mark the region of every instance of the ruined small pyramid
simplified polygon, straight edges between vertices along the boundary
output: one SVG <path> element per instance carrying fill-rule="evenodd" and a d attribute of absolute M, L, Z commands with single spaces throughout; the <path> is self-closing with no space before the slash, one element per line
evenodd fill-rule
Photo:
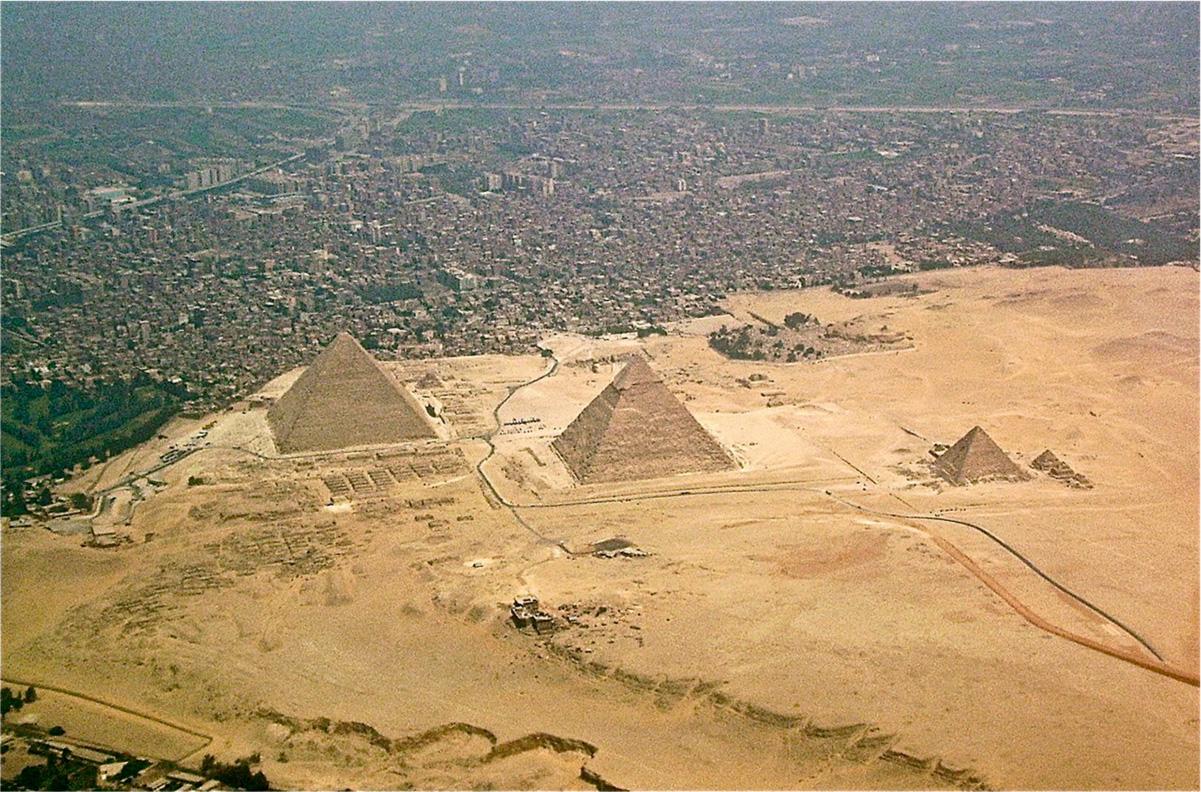
<path fill-rule="evenodd" d="M 350 334 L 342 332 L 323 350 L 289 389 L 268 411 L 267 418 L 275 437 L 276 445 L 281 453 L 334 450 L 354 446 L 397 443 L 436 436 L 420 405 Z"/>
<path fill-rule="evenodd" d="M 642 356 L 632 356 L 613 380 L 567 427 L 551 444 L 578 480 L 585 484 L 646 479 L 685 473 L 722 471 L 733 468 L 734 464 L 723 448 L 711 437 L 650 368 Z"/>
<path fill-rule="evenodd" d="M 1047 471 L 1055 469 L 1061 466 L 1065 465 L 1050 449 L 1046 449 L 1031 462 L 1031 467 L 1040 470 Z"/>
<path fill-rule="evenodd" d="M 934 464 L 936 471 L 953 484 L 960 485 L 995 479 L 1024 480 L 1028 477 L 1005 453 L 980 426 L 976 426 L 938 457 Z"/>
<path fill-rule="evenodd" d="M 1086 489 L 1092 489 L 1092 482 L 1084 475 L 1076 472 L 1070 465 L 1056 456 L 1050 449 L 1046 449 L 1031 462 L 1031 467 L 1047 474 L 1051 477 L 1075 488 Z"/>

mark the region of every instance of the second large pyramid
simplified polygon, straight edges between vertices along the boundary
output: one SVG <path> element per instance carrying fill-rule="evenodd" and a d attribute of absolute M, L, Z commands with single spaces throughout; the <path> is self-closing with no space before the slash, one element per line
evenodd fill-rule
<path fill-rule="evenodd" d="M 355 446 L 395 443 L 437 436 L 420 405 L 352 336 L 344 332 L 338 334 L 288 390 L 270 409 L 267 416 L 280 452 L 328 451 Z"/>
<path fill-rule="evenodd" d="M 612 482 L 653 478 L 683 473 L 716 472 L 733 468 L 734 464 L 726 452 L 705 430 L 668 389 L 641 356 L 632 356 L 615 378 L 567 427 L 552 444 L 580 483 Z"/>

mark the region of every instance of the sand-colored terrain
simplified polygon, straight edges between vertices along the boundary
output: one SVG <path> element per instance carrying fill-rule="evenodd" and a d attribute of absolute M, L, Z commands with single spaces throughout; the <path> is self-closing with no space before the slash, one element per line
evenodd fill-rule
<path fill-rule="evenodd" d="M 78 741 L 85 745 L 106 747 L 116 751 L 174 759 L 186 758 L 203 749 L 208 744 L 206 739 L 128 712 L 123 712 L 105 703 L 100 703 L 42 688 L 38 691 L 36 701 L 27 704 L 10 718 L 14 723 L 37 726 L 47 729 L 57 726 L 64 730 L 61 739 L 71 742 Z M 13 685 L 14 689 L 24 689 L 19 685 Z"/>
<path fill-rule="evenodd" d="M 913 349 L 789 364 L 727 361 L 705 344 L 706 319 L 646 341 L 558 336 L 544 342 L 555 358 L 495 356 L 386 364 L 440 415 L 442 439 L 324 454 L 279 455 L 260 406 L 168 426 L 169 441 L 181 442 L 212 421 L 204 447 L 154 474 L 168 485 L 144 496 L 124 530 L 134 541 L 106 551 L 37 530 L 3 535 L 4 672 L 155 714 L 214 738 L 208 750 L 226 759 L 258 751 L 274 786 L 720 787 L 881 788 L 1197 788 L 1198 688 L 1184 679 L 1198 670 L 1198 274 L 1186 268 L 1100 271 L 974 269 L 920 275 L 921 295 L 850 299 L 822 289 L 731 296 L 729 311 L 778 321 L 797 310 L 834 322 L 869 317 L 913 339 Z M 609 382 L 628 351 L 643 350 L 667 387 L 738 463 L 733 471 L 579 486 L 550 443 Z M 931 469 L 931 445 L 952 443 L 978 423 L 1031 478 L 953 487 Z M 509 601 L 533 593 L 563 628 L 546 637 L 517 631 L 507 620 Z M 1092 489 L 1072 488 L 1028 466 L 1046 448 L 1090 480 Z M 622 536 L 646 556 L 598 558 L 591 543 Z M 163 452 L 157 448 L 114 461 L 135 472 Z M 300 373 L 290 371 L 263 391 L 277 397 Z M 120 479 L 104 469 L 83 486 Z"/>

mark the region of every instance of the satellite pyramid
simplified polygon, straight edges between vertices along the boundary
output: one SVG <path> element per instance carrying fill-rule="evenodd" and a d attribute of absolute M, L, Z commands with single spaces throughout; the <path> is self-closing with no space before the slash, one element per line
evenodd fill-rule
<path fill-rule="evenodd" d="M 1025 480 L 1027 476 L 1004 452 L 981 427 L 976 426 L 936 459 L 934 465 L 937 472 L 953 484 L 960 485 L 993 479 Z"/>
<path fill-rule="evenodd" d="M 1031 462 L 1032 467 L 1039 470 L 1051 470 L 1065 465 L 1050 449 L 1046 449 Z"/>
<path fill-rule="evenodd" d="M 1031 467 L 1048 474 L 1053 478 L 1061 481 L 1071 487 L 1087 489 L 1092 488 L 1090 480 L 1085 476 L 1073 470 L 1070 465 L 1056 456 L 1050 449 L 1046 449 L 1031 462 Z"/>
<path fill-rule="evenodd" d="M 394 443 L 437 436 L 417 401 L 348 333 L 342 332 L 323 350 L 289 389 L 268 411 L 267 418 L 280 453 L 333 450 L 352 446 Z"/>
<path fill-rule="evenodd" d="M 581 483 L 625 481 L 696 472 L 713 472 L 733 468 L 732 460 L 669 390 L 641 356 L 633 356 L 608 386 L 572 421 L 552 445 Z"/>

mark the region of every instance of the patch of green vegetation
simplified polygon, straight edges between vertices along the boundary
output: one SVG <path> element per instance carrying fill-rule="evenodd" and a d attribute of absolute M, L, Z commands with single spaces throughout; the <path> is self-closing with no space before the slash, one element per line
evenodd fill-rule
<path fill-rule="evenodd" d="M 98 767 L 83 762 L 59 759 L 51 755 L 46 765 L 33 765 L 23 768 L 13 781 L 10 788 L 32 790 L 86 790 L 97 789 Z"/>
<path fill-rule="evenodd" d="M 0 130 L 0 139 L 5 144 L 10 144 L 48 135 L 56 134 L 56 130 L 50 127 L 36 124 L 21 124 L 12 126 L 6 125 Z"/>
<path fill-rule="evenodd" d="M 41 312 L 53 307 L 59 308 L 82 304 L 85 299 L 80 285 L 70 281 L 60 280 L 54 288 L 34 298 L 32 302 L 34 312 Z"/>
<path fill-rule="evenodd" d="M 397 130 L 399 137 L 412 136 L 430 132 L 439 132 L 447 134 L 460 134 L 495 126 L 504 123 L 505 115 L 499 111 L 483 108 L 456 108 L 442 111 L 415 111 L 399 125 Z"/>
<path fill-rule="evenodd" d="M 1194 261 L 1198 258 L 1196 245 L 1148 223 L 1120 215 L 1100 205 L 1079 202 L 1042 199 L 1021 210 L 1009 210 L 980 221 L 953 224 L 949 230 L 965 237 L 985 242 L 1004 252 L 1013 253 L 1029 264 L 1061 264 L 1067 266 L 1082 266 L 1107 259 L 1124 258 L 1148 266 L 1160 265 L 1173 261 Z M 1067 232 L 1085 241 L 1074 240 L 1054 231 Z"/>
<path fill-rule="evenodd" d="M 708 343 L 711 348 L 730 359 L 739 360 L 766 360 L 766 354 L 756 343 L 755 335 L 749 326 L 731 329 L 723 325 L 719 330 L 715 331 L 708 336 Z"/>
<path fill-rule="evenodd" d="M 219 761 L 211 754 L 207 754 L 203 757 L 200 767 L 201 774 L 207 777 L 214 778 L 233 789 L 252 790 L 266 790 L 270 789 L 267 778 L 262 771 L 251 772 L 251 766 L 259 764 L 262 758 L 256 753 L 250 756 L 237 759 L 232 763 L 226 764 Z"/>
<path fill-rule="evenodd" d="M 658 325 L 650 325 L 652 326 L 641 327 L 637 329 L 636 333 L 638 338 L 646 338 L 654 335 L 667 336 L 668 334 L 666 328 Z"/>
<path fill-rule="evenodd" d="M 482 173 L 474 168 L 469 166 L 440 164 L 421 169 L 422 174 L 435 175 L 445 191 L 467 197 L 479 195 Z"/>
<path fill-rule="evenodd" d="M 639 332 L 639 328 L 635 327 L 632 323 L 619 323 L 605 326 L 584 331 L 584 334 L 591 337 L 600 337 L 608 335 L 624 335 Z"/>
<path fill-rule="evenodd" d="M 22 513 L 24 504 L 20 500 L 20 482 L 32 477 L 71 469 L 77 464 L 87 464 L 92 457 L 105 458 L 150 439 L 190 395 L 184 386 L 157 382 L 143 375 L 135 380 L 122 380 L 81 388 L 54 379 L 45 389 L 40 383 L 17 379 L 0 392 L 0 449 L 3 453 L 4 514 Z"/>
<path fill-rule="evenodd" d="M 1193 260 L 1197 258 L 1197 245 L 1162 230 L 1151 224 L 1123 216 L 1099 205 L 1076 202 L 1044 201 L 1036 202 L 1030 214 L 1041 223 L 1076 234 L 1089 240 L 1098 247 L 1127 255 L 1146 265 L 1157 265 L 1177 260 Z"/>

